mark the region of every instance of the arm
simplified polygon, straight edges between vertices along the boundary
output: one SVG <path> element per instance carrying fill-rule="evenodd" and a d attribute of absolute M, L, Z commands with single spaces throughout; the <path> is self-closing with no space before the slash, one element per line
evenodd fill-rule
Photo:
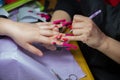
<path fill-rule="evenodd" d="M 52 21 L 62 19 L 66 19 L 67 21 L 71 21 L 71 17 L 73 16 L 75 11 L 75 6 L 74 8 L 72 4 L 71 6 L 71 1 L 69 4 L 69 0 L 58 0 L 55 8 L 55 11 L 52 16 L 52 20 L 51 18 Z"/>
<path fill-rule="evenodd" d="M 62 38 L 68 38 L 68 40 L 73 40 L 82 41 L 82 42 L 87 44 L 89 46 L 102 52 L 104 52 L 102 53 L 109 57 L 115 61 L 120 64 L 120 48 L 119 50 L 120 46 L 120 42 L 118 42 L 118 41 L 111 38 L 103 33 L 92 20 L 87 17 L 86 17 L 79 15 L 75 15 L 73 21 L 72 25 L 73 27 L 73 32 L 74 36 L 66 36 Z"/>
<path fill-rule="evenodd" d="M 102 44 L 100 44 L 102 45 L 98 47 L 97 50 L 101 51 L 102 52 L 109 57 L 115 61 L 120 64 L 120 42 L 107 36 L 106 37 L 106 38 Z"/>
<path fill-rule="evenodd" d="M 71 21 L 70 15 L 66 12 L 62 10 L 58 10 L 53 13 L 51 21 L 59 20 L 62 19 L 66 19 L 66 21 Z"/>
<path fill-rule="evenodd" d="M 54 26 L 48 23 L 37 23 L 39 24 L 24 23 L 14 22 L 14 21 L 2 18 L 0 18 L 0 35 L 3 35 L 11 37 L 18 45 L 27 50 L 30 52 L 31 52 L 40 56 L 44 54 L 38 49 L 31 44 L 34 43 L 39 43 L 48 44 L 52 44 L 52 43 L 54 40 L 53 36 L 58 34 L 58 32 L 56 31 L 51 30 L 55 27 Z"/>

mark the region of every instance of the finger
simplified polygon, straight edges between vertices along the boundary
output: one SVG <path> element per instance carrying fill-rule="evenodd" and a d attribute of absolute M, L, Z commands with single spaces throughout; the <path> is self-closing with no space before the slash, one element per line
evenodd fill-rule
<path fill-rule="evenodd" d="M 55 40 L 48 37 L 42 36 L 41 36 L 39 37 L 34 41 L 38 43 L 49 44 L 53 44 L 51 43 Z"/>
<path fill-rule="evenodd" d="M 51 36 L 59 34 L 59 32 L 50 30 L 40 30 L 40 35 L 47 36 Z"/>
<path fill-rule="evenodd" d="M 43 54 L 41 51 L 32 45 L 30 44 L 26 44 L 26 46 L 24 46 L 24 49 L 28 50 L 30 52 L 39 56 L 42 56 Z"/>
<path fill-rule="evenodd" d="M 59 28 L 54 27 L 52 30 L 55 31 L 59 32 Z"/>
<path fill-rule="evenodd" d="M 59 28 L 66 27 L 61 24 L 56 24 L 55 27 L 57 28 Z"/>
<path fill-rule="evenodd" d="M 66 38 L 70 41 L 84 41 L 85 37 L 86 36 L 83 35 L 79 36 L 67 36 L 62 38 Z"/>
<path fill-rule="evenodd" d="M 84 22 L 73 22 L 72 25 L 72 29 L 79 29 L 84 28 L 87 24 Z"/>
<path fill-rule="evenodd" d="M 53 45 L 42 44 L 44 47 L 48 49 L 53 51 L 56 50 L 56 47 Z"/>
<path fill-rule="evenodd" d="M 57 49 L 56 46 L 52 45 L 49 45 L 48 49 L 52 51 L 55 51 Z"/>
<path fill-rule="evenodd" d="M 46 25 L 51 25 L 53 23 L 49 22 L 39 22 L 35 24 L 39 25 L 37 26 Z"/>
<path fill-rule="evenodd" d="M 40 35 L 40 37 L 36 37 L 36 40 L 35 38 L 34 42 L 46 44 L 52 44 L 53 46 L 53 42 L 57 42 L 55 43 L 60 44 L 62 43 L 56 39 L 56 36 L 58 35 L 56 35 L 49 37 L 44 36 Z"/>
<path fill-rule="evenodd" d="M 41 25 L 40 24 L 39 29 L 52 29 L 56 26 L 54 25 Z"/>
<path fill-rule="evenodd" d="M 75 36 L 77 36 L 81 35 L 85 33 L 84 29 L 73 29 L 72 32 Z"/>
<path fill-rule="evenodd" d="M 73 22 L 81 22 L 89 20 L 89 18 L 81 15 L 75 15 L 73 19 Z"/>

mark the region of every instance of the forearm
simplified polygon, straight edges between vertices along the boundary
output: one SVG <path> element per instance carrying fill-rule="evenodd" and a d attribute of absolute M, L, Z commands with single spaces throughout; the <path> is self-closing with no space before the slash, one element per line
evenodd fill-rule
<path fill-rule="evenodd" d="M 0 18 L 0 35 L 8 35 L 9 33 L 8 34 L 9 28 L 8 28 L 10 20 L 4 19 L 5 18 Z"/>
<path fill-rule="evenodd" d="M 115 61 L 120 64 L 120 42 L 117 41 L 109 37 L 107 37 L 101 46 L 98 48 L 97 49 L 102 52 L 109 57 Z"/>
<path fill-rule="evenodd" d="M 70 15 L 66 12 L 62 10 L 58 10 L 53 13 L 51 21 L 63 19 L 66 19 L 66 21 L 70 21 L 71 20 Z"/>

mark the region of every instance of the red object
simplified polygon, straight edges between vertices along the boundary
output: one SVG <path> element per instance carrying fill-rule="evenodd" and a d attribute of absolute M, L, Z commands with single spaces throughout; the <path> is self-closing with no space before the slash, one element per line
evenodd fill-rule
<path fill-rule="evenodd" d="M 56 42 L 52 42 L 53 45 L 56 45 Z"/>
<path fill-rule="evenodd" d="M 19 0 L 5 0 L 5 3 L 8 4 L 18 1 Z"/>
<path fill-rule="evenodd" d="M 68 26 L 72 24 L 72 22 L 64 22 L 63 21 L 62 26 Z"/>
<path fill-rule="evenodd" d="M 62 38 L 62 34 L 61 34 L 57 36 L 56 35 L 56 39 L 58 39 L 58 40 Z"/>
<path fill-rule="evenodd" d="M 72 25 L 69 25 L 68 28 L 71 29 L 72 29 Z"/>
<path fill-rule="evenodd" d="M 110 4 L 115 7 L 116 6 L 120 3 L 120 0 L 104 0 L 106 1 Z"/>
<path fill-rule="evenodd" d="M 61 22 L 65 22 L 67 20 L 63 19 L 61 20 L 57 20 L 53 21 L 53 24 L 60 24 Z"/>
<path fill-rule="evenodd" d="M 71 50 L 72 49 L 77 50 L 78 48 L 76 45 L 72 44 L 71 44 L 64 42 L 62 45 L 62 46 L 67 47 L 68 47 L 67 50 Z"/>
<path fill-rule="evenodd" d="M 63 38 L 63 41 L 66 42 L 68 41 L 68 38 Z"/>
<path fill-rule="evenodd" d="M 74 36 L 74 34 L 67 34 L 64 36 Z"/>

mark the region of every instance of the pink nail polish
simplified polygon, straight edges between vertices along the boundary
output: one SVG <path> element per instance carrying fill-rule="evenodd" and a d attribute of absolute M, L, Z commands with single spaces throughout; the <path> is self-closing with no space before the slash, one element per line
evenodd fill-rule
<path fill-rule="evenodd" d="M 72 34 L 67 34 L 64 36 L 75 36 Z"/>
<path fill-rule="evenodd" d="M 69 51 L 70 49 L 71 48 L 67 48 L 65 49 Z"/>
<path fill-rule="evenodd" d="M 72 25 L 69 25 L 68 28 L 71 29 L 72 29 Z"/>
<path fill-rule="evenodd" d="M 53 21 L 53 24 L 60 24 L 61 22 L 65 22 L 67 20 L 63 19 L 61 20 L 57 20 Z"/>
<path fill-rule="evenodd" d="M 59 37 L 60 40 L 62 37 L 62 33 Z"/>
<path fill-rule="evenodd" d="M 58 26 L 56 24 L 54 27 L 58 28 Z"/>
<path fill-rule="evenodd" d="M 63 21 L 62 26 L 68 26 L 72 24 L 72 22 L 64 22 Z"/>
<path fill-rule="evenodd" d="M 53 45 L 56 45 L 56 42 L 52 42 Z"/>
<path fill-rule="evenodd" d="M 71 48 L 69 49 L 74 49 L 75 50 L 79 48 L 75 45 L 64 42 L 63 45 L 64 46 L 69 48 L 67 49 Z"/>
<path fill-rule="evenodd" d="M 56 39 L 61 39 L 62 38 L 62 34 L 61 34 L 57 36 L 56 35 Z"/>
<path fill-rule="evenodd" d="M 64 42 L 67 42 L 68 40 L 68 38 L 62 38 Z"/>

